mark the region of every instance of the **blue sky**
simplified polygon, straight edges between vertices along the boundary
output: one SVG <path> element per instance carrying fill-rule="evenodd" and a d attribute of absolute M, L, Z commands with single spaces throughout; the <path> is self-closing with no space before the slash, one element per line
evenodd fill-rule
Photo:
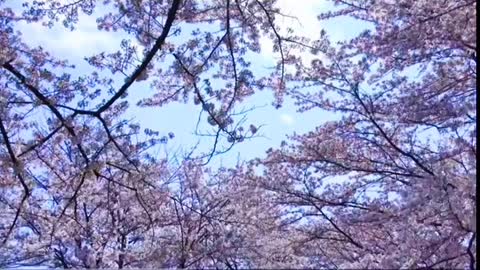
<path fill-rule="evenodd" d="M 303 113 L 297 113 L 293 101 L 287 98 L 281 109 L 275 109 L 271 104 L 273 100 L 273 93 L 266 91 L 261 91 L 249 98 L 236 109 L 258 107 L 254 110 L 247 113 L 247 126 L 251 123 L 257 126 L 264 125 L 259 132 L 261 136 L 238 144 L 229 152 L 216 157 L 211 161 L 211 165 L 216 166 L 220 164 L 231 166 L 235 164 L 238 157 L 245 159 L 264 156 L 265 150 L 271 147 L 278 147 L 281 141 L 286 139 L 287 134 L 308 132 L 323 122 L 329 120 L 331 116 L 319 110 L 314 110 Z M 60 26 L 49 29 L 37 24 L 22 24 L 18 27 L 28 39 L 29 45 L 39 45 L 56 55 L 67 59 L 77 66 L 76 70 L 79 74 L 91 70 L 82 58 L 104 51 L 113 51 L 118 47 L 123 36 L 117 32 L 98 32 L 94 18 L 82 15 L 76 30 L 72 32 Z M 213 145 L 213 141 L 208 138 L 203 138 L 193 134 L 200 109 L 191 102 L 186 104 L 172 103 L 160 108 L 139 108 L 133 105 L 141 98 L 154 92 L 149 88 L 148 82 L 141 82 L 136 84 L 129 89 L 129 97 L 131 105 L 126 117 L 136 119 L 143 128 L 149 128 L 160 132 L 165 135 L 172 131 L 176 136 L 161 148 L 171 154 L 182 149 L 186 151 L 201 139 L 200 148 L 207 149 Z M 317 37 L 323 27 L 334 40 L 343 40 L 362 30 L 357 22 L 353 28 L 348 19 L 338 19 L 328 22 L 317 22 L 316 15 L 332 6 L 324 0 L 279 0 L 278 5 L 284 14 L 297 17 L 297 20 L 286 18 L 278 18 L 276 22 L 282 26 L 292 27 L 301 35 Z M 262 58 L 257 60 L 266 66 L 271 65 L 278 56 L 271 51 L 271 42 L 265 38 L 261 38 Z M 311 60 L 310 55 L 303 55 L 306 59 Z M 259 70 L 252 70 L 258 73 L 263 72 Z"/>

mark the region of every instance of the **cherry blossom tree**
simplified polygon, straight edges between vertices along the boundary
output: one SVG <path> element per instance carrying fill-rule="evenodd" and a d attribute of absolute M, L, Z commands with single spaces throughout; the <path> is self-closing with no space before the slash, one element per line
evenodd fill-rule
<path fill-rule="evenodd" d="M 250 200 L 251 191 L 248 186 L 241 186 L 231 172 L 224 171 L 214 174 L 193 163 L 186 163 L 177 170 L 169 171 L 165 163 L 151 168 L 140 178 L 119 172 L 105 176 L 106 181 L 85 180 L 93 186 L 85 186 L 84 190 L 88 190 L 77 195 L 70 209 L 57 206 L 38 208 L 21 215 L 25 218 L 24 230 L 16 236 L 15 240 L 8 242 L 7 251 L 15 250 L 15 254 L 10 254 L 3 263 L 20 262 L 24 265 L 38 265 L 69 268 L 123 268 L 127 267 L 144 268 L 208 268 L 212 267 L 229 268 L 260 267 L 282 265 L 281 260 L 270 259 L 270 241 L 280 238 L 276 230 L 274 210 L 266 213 L 262 208 L 265 204 L 257 202 L 262 196 L 257 196 Z M 158 171 L 163 171 L 168 179 L 158 178 Z M 69 194 L 66 189 L 65 196 Z"/>
<path fill-rule="evenodd" d="M 68 267 L 126 267 L 145 266 L 186 267 L 206 264 L 207 257 L 211 265 L 235 265 L 237 259 L 218 250 L 222 245 L 223 226 L 234 226 L 216 224 L 202 212 L 217 212 L 228 216 L 225 199 L 209 198 L 211 191 L 193 191 L 188 179 L 197 178 L 197 161 L 207 163 L 214 155 L 227 151 L 236 144 L 255 135 L 257 127 L 242 128 L 237 105 L 257 90 L 267 88 L 284 89 L 286 54 L 274 23 L 279 13 L 274 1 L 195 1 L 120 0 L 108 1 L 26 1 L 20 6 L 1 0 L 0 5 L 0 154 L 1 181 L 0 266 L 23 264 Z M 181 188 L 179 192 L 170 182 L 177 178 L 170 160 L 153 156 L 151 148 L 166 142 L 173 134 L 164 135 L 147 128 L 143 134 L 140 126 L 122 116 L 131 105 L 160 108 L 169 102 L 186 102 L 190 100 L 204 109 L 199 121 L 213 128 L 207 135 L 213 138 L 211 151 L 191 157 L 196 165 L 177 164 L 188 180 L 175 181 Z M 50 28 L 60 24 L 72 31 L 78 26 L 81 15 L 96 21 L 99 31 L 116 32 L 124 38 L 115 51 L 84 56 L 91 69 L 88 74 L 78 75 L 73 65 L 44 48 L 30 46 L 30 38 L 17 31 L 17 24 L 28 23 Z M 280 61 L 268 78 L 256 77 L 251 70 L 251 57 L 259 53 L 261 35 L 273 38 Z M 152 93 L 137 104 L 130 104 L 128 94 L 133 85 L 147 79 Z"/>
<path fill-rule="evenodd" d="M 475 1 L 334 1 L 338 9 L 318 15 L 321 21 L 349 16 L 369 24 L 371 28 L 350 40 L 334 45 L 329 42 L 328 33 L 323 32 L 321 38 L 315 43 L 302 45 L 318 55 L 308 64 L 297 63 L 294 78 L 296 82 L 288 91 L 296 99 L 300 111 L 318 109 L 335 113 L 339 119 L 326 122 L 307 134 L 295 134 L 278 149 L 269 151 L 267 159 L 257 161 L 265 174 L 251 177 L 255 185 L 264 188 L 278 204 L 288 206 L 283 219 L 289 224 L 291 231 L 303 235 L 296 243 L 303 253 L 327 268 L 422 268 L 474 269 L 476 260 L 475 246 L 476 238 L 476 164 L 476 24 Z"/>
<path fill-rule="evenodd" d="M 275 19 L 282 15 L 273 0 L 182 0 L 26 1 L 21 7 L 0 0 L 0 266 L 40 266 L 70 268 L 317 268 L 334 269 L 357 268 L 423 268 L 474 269 L 476 261 L 476 35 L 476 1 L 334 1 L 335 9 L 319 14 L 321 22 L 349 17 L 370 26 L 356 37 L 334 44 L 326 31 L 307 37 L 297 36 L 293 30 L 281 31 Z M 299 111 L 318 110 L 319 124 L 311 133 L 293 135 L 278 148 L 269 150 L 266 157 L 242 163 L 233 168 L 207 168 L 210 159 L 257 133 L 254 123 L 245 125 L 237 108 L 246 98 L 267 87 L 275 94 L 274 104 L 280 106 L 286 94 L 296 100 Z M 209 133 L 196 132 L 212 138 L 211 151 L 173 158 L 154 156 L 156 146 L 167 142 L 174 134 L 164 135 L 124 118 L 130 106 L 161 108 L 168 103 L 190 101 L 203 109 L 198 123 L 211 128 Z M 100 32 L 115 32 L 123 38 L 117 50 L 84 56 L 91 70 L 80 76 L 73 65 L 44 48 L 31 46 L 29 38 L 16 30 L 22 22 L 50 27 L 60 25 L 74 31 L 83 15 L 95 20 Z M 262 35 L 272 40 L 278 61 L 268 77 L 257 76 L 254 67 Z M 134 105 L 128 97 L 131 89 L 141 81 L 150 83 L 151 94 Z M 323 112 L 332 112 L 336 117 L 323 122 Z"/>

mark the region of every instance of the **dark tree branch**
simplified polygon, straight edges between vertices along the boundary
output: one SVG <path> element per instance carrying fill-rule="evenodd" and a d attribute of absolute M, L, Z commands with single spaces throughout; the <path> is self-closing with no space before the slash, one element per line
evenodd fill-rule
<path fill-rule="evenodd" d="M 2 243 L 2 245 L 5 245 L 16 224 L 24 204 L 30 194 L 30 190 L 22 174 L 22 167 L 17 159 L 13 150 L 9 139 L 8 134 L 3 123 L 2 117 L 0 119 L 0 132 L 2 136 L 3 140 L 10 158 L 13 165 L 14 174 L 16 175 L 20 182 L 24 190 L 22 198 L 15 214 L 14 220 L 10 226 L 5 238 Z"/>
<path fill-rule="evenodd" d="M 112 98 L 108 101 L 95 112 L 98 115 L 105 111 L 118 99 L 122 96 L 141 74 L 142 72 L 146 71 L 148 65 L 149 65 L 153 58 L 163 45 L 169 33 L 174 21 L 181 2 L 181 0 L 173 0 L 172 4 L 168 12 L 167 18 L 164 25 L 162 32 L 158 39 L 156 41 L 153 47 L 148 53 L 145 57 L 140 66 L 137 67 L 137 68 L 130 77 L 128 77 L 126 81 Z"/>

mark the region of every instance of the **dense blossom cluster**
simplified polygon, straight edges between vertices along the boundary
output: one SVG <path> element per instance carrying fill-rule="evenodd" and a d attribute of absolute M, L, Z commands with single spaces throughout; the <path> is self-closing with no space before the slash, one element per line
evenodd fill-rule
<path fill-rule="evenodd" d="M 324 268 L 328 269 L 367 268 L 475 269 L 476 257 L 476 1 L 336 0 L 334 10 L 319 14 L 318 20 L 336 20 L 349 16 L 371 27 L 352 39 L 333 44 L 324 30 L 319 36 L 299 37 L 289 29 L 284 35 L 275 22 L 282 15 L 274 0 L 133 0 L 75 1 L 55 0 L 27 1 L 21 6 L 10 7 L 6 0 L 0 0 L 0 267 L 26 265 L 71 268 Z M 208 160 L 259 132 L 256 126 L 238 119 L 238 105 L 259 90 L 272 89 L 278 106 L 286 94 L 295 100 L 299 111 L 318 110 L 318 128 L 305 134 L 294 134 L 278 148 L 269 150 L 265 158 L 242 162 L 233 168 L 208 169 Z M 177 161 L 153 156 L 151 150 L 175 136 L 170 133 L 165 136 L 122 117 L 131 105 L 157 108 L 160 114 L 165 103 L 190 101 L 203 109 L 199 120 L 212 130 L 212 150 Z M 78 76 L 73 65 L 42 48 L 29 45 L 29 38 L 16 30 L 16 24 L 26 22 L 51 27 L 60 24 L 74 31 L 82 14 L 96 20 L 98 30 L 125 35 L 117 51 L 85 56 L 92 73 Z M 262 35 L 271 39 L 278 61 L 269 76 L 257 76 L 253 68 Z M 150 83 L 151 94 L 135 105 L 128 101 L 129 89 L 141 80 Z M 321 117 L 325 111 L 339 116 L 326 122 Z"/>
<path fill-rule="evenodd" d="M 352 40 L 340 43 L 335 48 L 323 50 L 324 57 L 307 65 L 297 64 L 296 80 L 299 86 L 290 92 L 296 98 L 301 110 L 321 109 L 338 113 L 340 120 L 327 122 L 308 134 L 291 136 L 291 141 L 278 150 L 271 150 L 266 160 L 258 161 L 265 166 L 265 175 L 257 177 L 257 181 L 268 189 L 273 196 L 291 206 L 290 211 L 295 212 L 293 228 L 302 230 L 303 242 L 312 245 L 313 256 L 324 263 L 327 268 L 429 268 L 433 267 L 473 269 L 475 262 L 476 220 L 475 214 L 476 160 L 476 22 L 474 1 L 337 1 L 339 10 L 318 15 L 323 20 L 347 15 L 371 23 L 373 30 L 367 30 Z"/>

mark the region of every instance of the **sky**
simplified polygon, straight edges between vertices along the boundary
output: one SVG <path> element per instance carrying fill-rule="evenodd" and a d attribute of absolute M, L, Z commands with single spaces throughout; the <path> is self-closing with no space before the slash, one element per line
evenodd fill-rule
<path fill-rule="evenodd" d="M 211 166 L 233 166 L 239 158 L 243 160 L 265 156 L 265 151 L 269 148 L 279 146 L 282 140 L 295 132 L 299 134 L 307 132 L 331 118 L 331 116 L 319 110 L 314 110 L 298 114 L 292 100 L 287 98 L 280 109 L 276 109 L 271 105 L 273 100 L 273 93 L 266 91 L 261 91 L 247 99 L 239 108 L 257 108 L 247 113 L 247 123 L 251 123 L 262 127 L 257 134 L 261 136 L 240 143 L 227 153 L 214 157 L 211 161 Z M 80 72 L 86 72 L 90 70 L 83 57 L 95 54 L 104 51 L 114 51 L 119 45 L 123 36 L 117 32 L 98 32 L 94 18 L 81 15 L 80 22 L 76 30 L 72 32 L 60 26 L 49 29 L 37 24 L 20 24 L 18 28 L 28 40 L 29 45 L 39 45 L 58 56 L 65 58 L 77 66 L 76 71 Z M 158 131 L 162 134 L 174 133 L 175 137 L 162 146 L 161 150 L 170 153 L 184 152 L 201 140 L 200 145 L 206 149 L 213 145 L 213 141 L 192 134 L 201 109 L 191 103 L 184 104 L 172 103 L 160 108 L 139 108 L 134 105 L 137 100 L 152 93 L 147 81 L 133 84 L 129 91 L 129 98 L 131 106 L 126 116 L 139 122 L 142 128 L 148 128 Z M 320 23 L 316 18 L 319 13 L 331 8 L 331 4 L 321 0 L 279 0 L 277 4 L 283 14 L 298 18 L 278 18 L 276 22 L 282 27 L 288 26 L 293 28 L 300 35 L 317 37 L 323 28 L 333 40 L 342 40 L 356 34 L 362 29 L 358 24 L 345 26 L 348 21 L 341 23 L 334 21 Z M 271 51 L 272 43 L 267 38 L 261 38 L 262 60 L 267 65 L 279 56 Z M 311 60 L 310 55 L 305 55 L 306 60 Z"/>

